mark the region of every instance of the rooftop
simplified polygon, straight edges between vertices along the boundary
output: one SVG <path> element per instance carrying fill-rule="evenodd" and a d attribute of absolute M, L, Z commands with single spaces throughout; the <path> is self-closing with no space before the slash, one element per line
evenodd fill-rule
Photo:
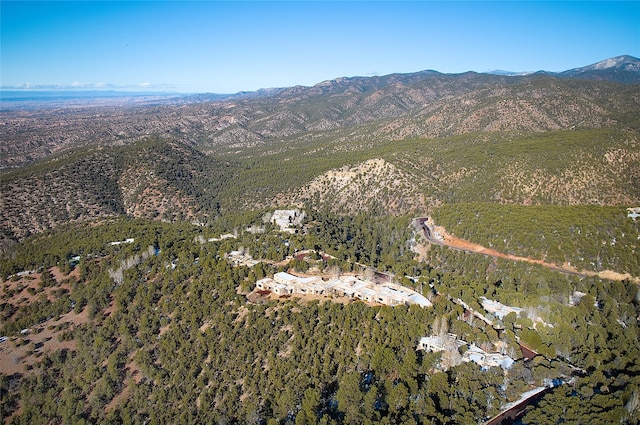
<path fill-rule="evenodd" d="M 392 283 L 377 284 L 351 276 L 344 276 L 325 281 L 318 277 L 300 277 L 284 272 L 279 272 L 274 275 L 273 279 L 266 278 L 256 282 L 256 287 L 261 290 L 270 290 L 280 295 L 285 294 L 305 294 L 312 293 L 318 295 L 334 295 L 360 299 L 366 301 L 389 305 L 416 304 L 422 307 L 428 307 L 432 305 L 425 297 L 410 289 Z"/>

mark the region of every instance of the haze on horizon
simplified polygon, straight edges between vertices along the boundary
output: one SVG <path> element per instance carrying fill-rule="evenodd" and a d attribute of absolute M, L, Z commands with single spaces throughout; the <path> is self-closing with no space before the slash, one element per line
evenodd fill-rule
<path fill-rule="evenodd" d="M 471 71 L 484 72 L 499 69 L 514 71 L 562 71 L 625 54 L 640 57 L 640 31 L 637 25 L 640 3 L 634 2 L 272 2 L 29 2 L 1 1 L 1 85 L 3 89 L 27 88 L 231 93 L 265 88 L 315 84 L 324 80 L 345 76 L 363 76 L 413 72 L 429 69 L 450 73 Z"/>

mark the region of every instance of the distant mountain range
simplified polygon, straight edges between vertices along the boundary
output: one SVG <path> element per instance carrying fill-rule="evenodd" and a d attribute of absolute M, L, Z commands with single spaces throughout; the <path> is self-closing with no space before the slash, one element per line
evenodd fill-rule
<path fill-rule="evenodd" d="M 217 152 L 264 144 L 295 143 L 322 135 L 352 141 L 372 139 L 395 140 L 464 134 L 475 131 L 504 132 L 540 132 L 553 130 L 636 125 L 639 107 L 636 95 L 640 78 L 640 60 L 630 56 L 621 56 L 584 67 L 557 73 L 539 72 L 525 75 L 511 76 L 478 73 L 444 74 L 434 71 L 367 77 L 345 77 L 321 82 L 311 87 L 301 86 L 261 90 L 227 96 L 211 94 L 176 96 L 125 94 L 121 99 L 112 92 L 91 101 L 91 93 L 78 94 L 79 98 L 54 97 L 55 101 L 2 102 L 3 142 L 0 148 L 0 169 L 13 168 L 73 147 L 130 143 L 152 134 L 169 136 L 198 147 L 206 152 Z M 73 113 L 62 112 L 66 104 L 74 106 Z"/>
<path fill-rule="evenodd" d="M 97 89 L 74 89 L 62 88 L 56 89 L 48 86 L 23 88 L 22 87 L 0 87 L 0 101 L 7 102 L 34 100 L 58 100 L 76 98 L 87 98 L 98 97 L 102 98 L 123 97 L 142 98 L 146 97 L 167 98 L 185 97 L 192 101 L 216 101 L 232 97 L 263 96 L 273 95 L 284 88 L 265 88 L 255 91 L 245 91 L 232 94 L 203 93 L 195 94 L 182 94 L 178 92 L 158 91 L 154 92 L 136 91 L 125 91 L 114 89 L 105 90 Z M 627 55 L 606 59 L 594 64 L 561 72 L 537 71 L 520 71 L 494 70 L 483 73 L 486 74 L 504 76 L 524 76 L 538 73 L 563 78 L 597 79 L 630 83 L 640 82 L 640 59 Z M 432 70 L 426 70 L 416 74 L 444 75 L 442 73 Z"/>

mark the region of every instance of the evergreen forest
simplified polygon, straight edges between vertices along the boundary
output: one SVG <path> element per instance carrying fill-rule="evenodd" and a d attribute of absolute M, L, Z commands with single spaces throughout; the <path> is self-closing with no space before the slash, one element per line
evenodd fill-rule
<path fill-rule="evenodd" d="M 549 379 L 565 379 L 567 383 L 546 394 L 524 417 L 523 423 L 556 423 L 567 417 L 575 423 L 637 423 L 640 380 L 637 285 L 628 281 L 614 282 L 563 275 L 535 266 L 503 261 L 433 246 L 427 261 L 417 262 L 410 248 L 418 238 L 408 218 L 343 217 L 325 213 L 312 213 L 306 233 L 283 234 L 262 221 L 263 211 L 229 217 L 226 222 L 244 225 L 234 238 L 212 241 L 222 230 L 188 224 L 126 219 L 98 220 L 90 226 L 68 225 L 30 238 L 17 245 L 12 257 L 3 259 L 2 334 L 10 337 L 2 343 L 24 348 L 24 356 L 32 359 L 21 373 L 1 374 L 2 413 L 9 423 L 420 423 L 454 424 L 483 422 L 500 411 L 503 405 Z M 369 305 L 359 301 L 345 303 L 335 299 L 266 298 L 253 303 L 246 298 L 258 279 L 302 264 L 337 273 L 357 272 L 362 263 L 390 273 L 399 281 L 428 295 L 434 307 Z M 479 347 L 503 342 L 517 360 L 507 372 L 496 366 L 484 371 L 471 361 L 442 369 L 442 354 L 415 350 L 419 338 L 442 331 L 442 327 Z M 527 308 L 529 317 L 503 317 L 501 334 L 481 321 L 465 320 L 463 307 L 451 300 L 460 298 L 480 311 L 479 295 Z M 251 267 L 231 265 L 224 253 L 240 249 L 263 261 Z M 41 332 L 52 332 L 65 349 L 49 350 L 35 341 Z M 298 251 L 312 249 L 334 258 L 310 257 L 286 265 L 280 262 Z M 540 354 L 531 360 L 524 359 L 516 341 L 524 341 Z M 37 302 L 15 303 L 27 285 Z M 586 294 L 577 305 L 570 305 L 567 299 L 574 290 Z M 31 279 L 39 280 L 35 288 L 16 273 L 32 269 Z M 265 232 L 256 234 L 243 229 L 263 223 Z M 111 244 L 133 238 L 131 243 Z M 539 316 L 544 324 L 532 323 Z"/>
<path fill-rule="evenodd" d="M 576 75 L 538 73 L 525 76 L 423 73 L 334 79 L 311 87 L 294 87 L 225 96 L 196 95 L 130 106 L 71 105 L 14 107 L 1 111 L 0 172 L 0 417 L 5 424 L 399 424 L 434 425 L 515 423 L 496 416 L 526 398 L 516 423 L 532 425 L 640 423 L 640 94 L 637 58 L 625 57 L 634 67 Z M 338 294 L 277 294 L 255 284 L 281 272 L 328 281 L 344 277 L 370 285 L 397 284 L 423 295 L 432 305 L 387 305 Z M 286 227 L 273 220 L 275 210 L 304 210 L 304 222 Z M 496 366 L 489 358 L 509 359 Z"/>

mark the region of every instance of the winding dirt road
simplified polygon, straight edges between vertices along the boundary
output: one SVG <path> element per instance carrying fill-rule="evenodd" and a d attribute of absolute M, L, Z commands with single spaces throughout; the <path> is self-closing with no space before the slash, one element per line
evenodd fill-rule
<path fill-rule="evenodd" d="M 486 247 L 457 237 L 448 233 L 443 227 L 433 225 L 427 216 L 414 219 L 414 225 L 417 230 L 421 231 L 429 243 L 444 246 L 452 249 L 475 253 L 491 257 L 537 264 L 558 272 L 584 277 L 590 277 L 597 276 L 603 279 L 620 281 L 627 279 L 640 285 L 640 278 L 632 276 L 627 273 L 624 274 L 608 270 L 604 270 L 599 272 L 584 270 L 579 270 L 569 264 L 559 265 L 532 258 L 503 253 L 491 248 Z"/>

